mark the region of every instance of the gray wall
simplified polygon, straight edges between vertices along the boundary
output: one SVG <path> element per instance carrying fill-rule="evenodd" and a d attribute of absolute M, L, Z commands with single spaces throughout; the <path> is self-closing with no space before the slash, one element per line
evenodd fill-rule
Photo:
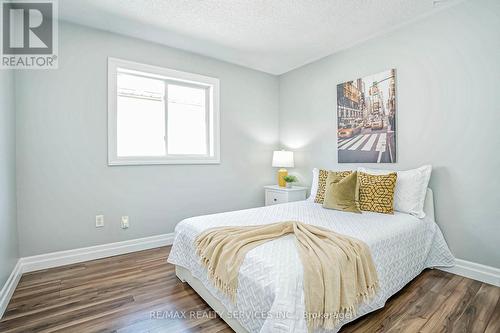
<path fill-rule="evenodd" d="M 278 143 L 278 109 L 279 85 L 277 77 L 223 62 L 159 45 L 71 24 L 61 24 L 59 32 L 59 69 L 50 71 L 20 71 L 16 73 L 18 162 L 18 221 L 21 255 L 25 256 L 172 232 L 176 224 L 185 217 L 263 205 L 263 185 L 274 182 L 274 171 L 271 167 L 271 156 Z M 107 60 L 108 56 L 198 73 L 219 78 L 221 86 L 221 165 L 107 166 Z M 130 228 L 125 231 L 119 228 L 121 215 L 130 215 Z M 95 214 L 105 214 L 105 228 L 95 229 Z"/>
<path fill-rule="evenodd" d="M 395 67 L 397 72 L 398 124 L 398 164 L 379 167 L 403 169 L 412 168 L 425 164 L 432 164 L 434 168 L 430 186 L 435 192 L 437 219 L 455 257 L 500 268 L 500 163 L 499 146 L 500 105 L 499 100 L 500 78 L 500 2 L 496 0 L 466 1 L 426 19 L 280 76 L 280 139 L 282 144 L 298 151 L 295 172 L 300 175 L 304 183 L 310 183 L 310 171 L 312 167 L 337 168 L 336 137 L 336 85 L 341 82 Z M 341 167 L 356 167 L 342 163 Z"/>
<path fill-rule="evenodd" d="M 0 177 L 0 290 L 9 276 L 18 259 L 18 240 L 16 220 L 16 170 L 15 129 L 14 80 L 14 75 L 12 71 L 0 70 Z"/>

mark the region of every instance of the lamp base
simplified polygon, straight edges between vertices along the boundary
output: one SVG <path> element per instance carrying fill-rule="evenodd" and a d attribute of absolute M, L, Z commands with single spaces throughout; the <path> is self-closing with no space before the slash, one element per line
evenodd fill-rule
<path fill-rule="evenodd" d="M 278 185 L 281 187 L 286 187 L 286 181 L 282 178 L 288 175 L 288 171 L 287 170 L 282 168 L 278 170 Z"/>

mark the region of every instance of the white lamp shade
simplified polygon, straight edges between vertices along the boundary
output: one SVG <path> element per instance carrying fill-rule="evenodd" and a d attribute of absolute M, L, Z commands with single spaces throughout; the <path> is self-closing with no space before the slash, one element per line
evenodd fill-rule
<path fill-rule="evenodd" d="M 274 167 L 278 167 L 283 168 L 289 167 L 293 168 L 294 167 L 294 163 L 293 152 L 291 151 L 287 151 L 281 150 L 283 151 L 274 151 L 273 154 L 272 166 Z"/>

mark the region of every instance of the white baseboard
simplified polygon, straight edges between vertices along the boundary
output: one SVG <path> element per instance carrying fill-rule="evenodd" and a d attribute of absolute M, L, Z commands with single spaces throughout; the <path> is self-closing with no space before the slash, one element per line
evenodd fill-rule
<path fill-rule="evenodd" d="M 159 247 L 163 246 L 172 245 L 174 237 L 174 233 L 160 235 L 142 238 L 106 244 L 76 249 L 56 252 L 45 254 L 21 258 L 23 273 L 66 265 L 92 260 L 118 255 Z"/>
<path fill-rule="evenodd" d="M 500 269 L 493 267 L 480 264 L 460 259 L 456 259 L 456 265 L 452 267 L 435 267 L 441 270 L 457 275 L 463 276 L 471 279 L 490 284 L 500 287 Z"/>
<path fill-rule="evenodd" d="M 1 319 L 13 294 L 18 283 L 22 275 L 22 266 L 20 260 L 18 260 L 13 270 L 4 285 L 0 292 L 0 319 Z"/>
<path fill-rule="evenodd" d="M 23 273 L 50 268 L 92 260 L 139 251 L 165 246 L 173 244 L 174 233 L 160 235 L 106 244 L 76 249 L 56 252 L 20 258 L 17 263 L 8 279 L 0 292 L 0 318 L 2 318 L 3 314 L 18 283 Z"/>

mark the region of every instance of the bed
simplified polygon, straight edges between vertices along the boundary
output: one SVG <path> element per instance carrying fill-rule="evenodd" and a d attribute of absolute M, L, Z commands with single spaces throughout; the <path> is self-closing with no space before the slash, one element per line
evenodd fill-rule
<path fill-rule="evenodd" d="M 307 200 L 245 210 L 195 217 L 181 221 L 175 228 L 176 236 L 168 261 L 176 266 L 176 274 L 183 282 L 187 282 L 237 333 L 252 332 L 308 332 L 303 314 L 305 310 L 304 302 L 302 265 L 295 246 L 293 235 L 288 235 L 262 245 L 250 251 L 247 255 L 240 269 L 238 292 L 234 303 L 213 286 L 195 253 L 194 242 L 197 235 L 208 228 L 231 225 L 252 225 L 294 220 L 327 228 L 343 234 L 358 238 L 366 243 L 370 248 L 380 281 L 380 290 L 370 302 L 361 304 L 356 317 L 344 318 L 335 331 L 316 330 L 316 332 L 337 332 L 341 326 L 363 315 L 383 307 L 386 301 L 426 268 L 440 266 L 454 266 L 454 258 L 450 252 L 441 232 L 434 219 L 434 211 L 432 191 L 428 188 L 425 201 L 426 218 L 420 219 L 408 214 L 397 212 L 393 215 L 365 212 L 358 214 L 325 209 L 319 204 Z"/>

